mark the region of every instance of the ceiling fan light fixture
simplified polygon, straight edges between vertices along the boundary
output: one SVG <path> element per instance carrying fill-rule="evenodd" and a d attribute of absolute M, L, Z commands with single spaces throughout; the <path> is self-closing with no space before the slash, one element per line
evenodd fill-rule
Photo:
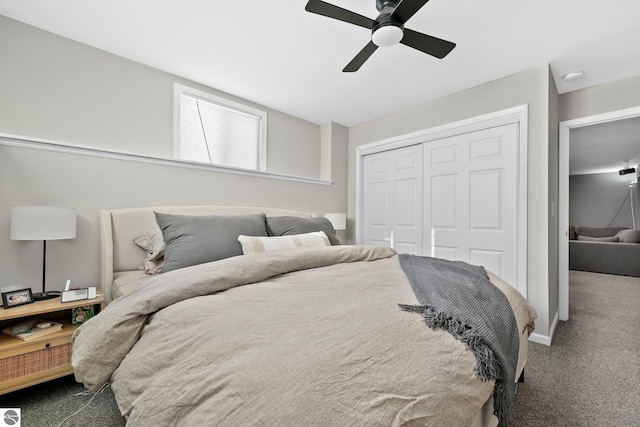
<path fill-rule="evenodd" d="M 388 47 L 393 46 L 397 44 L 403 39 L 404 33 L 402 27 L 392 24 L 382 26 L 378 27 L 372 34 L 372 38 L 371 39 L 373 43 L 380 47 Z"/>

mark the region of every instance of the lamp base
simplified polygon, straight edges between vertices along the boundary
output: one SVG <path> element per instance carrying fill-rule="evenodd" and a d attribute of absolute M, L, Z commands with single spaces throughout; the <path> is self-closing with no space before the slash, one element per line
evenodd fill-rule
<path fill-rule="evenodd" d="M 36 293 L 32 295 L 34 301 L 40 301 L 52 299 L 62 296 L 60 291 L 45 291 L 47 292 L 42 292 Z"/>

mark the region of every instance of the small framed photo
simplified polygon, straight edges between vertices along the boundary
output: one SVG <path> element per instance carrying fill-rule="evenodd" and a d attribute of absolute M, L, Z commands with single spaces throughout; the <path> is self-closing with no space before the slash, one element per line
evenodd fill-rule
<path fill-rule="evenodd" d="M 31 290 L 30 288 L 20 290 L 12 291 L 1 293 L 2 297 L 3 307 L 6 309 L 34 302 Z"/>

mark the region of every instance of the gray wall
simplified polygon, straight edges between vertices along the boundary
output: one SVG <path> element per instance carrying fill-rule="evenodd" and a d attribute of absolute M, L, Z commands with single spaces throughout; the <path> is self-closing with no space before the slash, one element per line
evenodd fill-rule
<path fill-rule="evenodd" d="M 320 178 L 320 126 L 266 107 L 230 95 L 53 34 L 0 16 L 0 55 L 3 65 L 0 69 L 0 132 L 78 144 L 171 159 L 173 155 L 173 83 L 179 83 L 266 111 L 268 115 L 268 172 Z"/>
<path fill-rule="evenodd" d="M 557 264 L 557 251 L 553 251 L 552 246 L 557 246 L 556 240 L 549 242 L 549 226 L 557 220 L 551 217 L 550 202 L 557 203 L 557 193 L 550 193 L 549 188 L 558 184 L 550 168 L 557 164 L 557 149 L 550 148 L 550 99 L 550 95 L 554 90 L 547 65 L 541 65 L 525 71 L 384 117 L 349 128 L 349 217 L 353 220 L 355 213 L 355 151 L 357 146 L 394 137 L 488 113 L 525 104 L 529 105 L 528 190 L 528 300 L 538 311 L 539 319 L 536 323 L 536 332 L 544 336 L 549 334 L 549 319 L 556 314 L 551 312 L 550 292 L 557 292 L 557 276 L 551 277 L 553 270 L 550 264 Z"/>
<path fill-rule="evenodd" d="M 269 115 L 269 172 L 332 179 L 335 184 L 328 186 L 195 170 L 42 151 L 0 145 L 0 270 L 4 272 L 0 284 L 24 283 L 39 288 L 41 246 L 35 242 L 15 242 L 8 239 L 10 206 L 28 204 L 49 204 L 79 207 L 78 239 L 49 244 L 49 280 L 53 288 L 60 288 L 67 277 L 84 284 L 97 283 L 97 211 L 101 208 L 171 204 L 252 204 L 321 212 L 348 211 L 350 231 L 344 237 L 352 241 L 355 209 L 355 147 L 522 104 L 529 104 L 528 201 L 528 299 L 538 310 L 537 334 L 547 335 L 557 308 L 557 230 L 557 219 L 552 213 L 557 206 L 557 122 L 640 105 L 640 76 L 605 84 L 558 96 L 546 64 L 350 128 L 328 123 L 320 126 L 250 102 L 253 107 L 266 109 Z M 0 16 L 0 122 L 0 132 L 167 158 L 172 154 L 172 94 L 174 81 L 238 101 L 237 98 Z"/>
<path fill-rule="evenodd" d="M 558 171 L 559 149 L 559 132 L 558 127 L 559 105 L 560 101 L 558 92 L 550 69 L 549 70 L 549 84 L 548 88 L 549 104 L 549 121 L 548 125 L 549 151 L 549 161 L 548 170 L 549 176 L 548 189 L 549 193 L 548 198 L 550 205 L 551 216 L 549 218 L 548 238 L 549 262 L 549 303 L 548 318 L 549 326 L 551 329 L 559 308 L 559 264 L 558 260 L 559 256 L 558 240 L 559 234 L 559 224 L 557 212 L 559 197 L 559 176 Z"/>
<path fill-rule="evenodd" d="M 608 83 L 560 95 L 559 121 L 565 121 L 640 106 L 640 75 Z"/>
<path fill-rule="evenodd" d="M 634 175 L 627 175 L 621 176 L 616 173 L 602 173 L 600 174 L 574 175 L 569 177 L 569 224 L 575 226 L 600 227 L 607 227 L 617 213 L 619 208 L 624 206 L 617 221 L 610 225 L 632 228 L 632 222 L 630 204 L 629 199 L 622 205 L 629 193 L 627 186 Z M 633 189 L 633 194 L 637 218 L 637 190 Z"/>
<path fill-rule="evenodd" d="M 20 284 L 39 290 L 41 281 L 42 244 L 38 242 L 22 242 L 9 240 L 10 207 L 20 205 L 48 205 L 78 207 L 78 230 L 76 239 L 48 243 L 48 289 L 62 289 L 67 278 L 80 285 L 96 285 L 98 280 L 98 209 L 123 207 L 192 204 L 241 205 L 275 207 L 315 212 L 346 212 L 348 131 L 336 124 L 317 125 L 263 106 L 244 101 L 215 90 L 0 16 L 0 133 L 18 135 L 169 159 L 173 151 L 173 83 L 177 82 L 265 110 L 268 114 L 268 172 L 318 178 L 327 170 L 321 178 L 334 181 L 331 185 L 249 176 L 79 155 L 0 145 L 0 286 Z M 321 157 L 333 163 L 329 166 L 321 164 Z"/>

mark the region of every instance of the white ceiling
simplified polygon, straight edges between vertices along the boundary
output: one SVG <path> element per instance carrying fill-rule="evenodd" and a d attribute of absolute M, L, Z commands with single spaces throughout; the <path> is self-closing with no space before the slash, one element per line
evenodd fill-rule
<path fill-rule="evenodd" d="M 640 74 L 640 0 L 536 0 L 431 0 L 406 24 L 409 28 L 457 43 L 457 47 L 442 61 L 402 45 L 378 49 L 357 73 L 340 72 L 371 38 L 366 29 L 305 12 L 306 0 L 172 0 L 0 0 L 0 14 L 107 51 L 319 124 L 331 121 L 350 126 L 401 110 L 545 63 L 550 63 L 559 93 Z M 377 16 L 374 0 L 329 0 L 334 4 L 372 18 Z M 585 71 L 584 79 L 567 84 L 560 77 L 578 68 Z"/>
<path fill-rule="evenodd" d="M 570 135 L 570 160 L 569 171 L 570 175 L 575 175 L 601 173 L 614 173 L 625 167 L 625 164 L 637 168 L 640 163 L 640 117 L 603 123 L 572 129 Z M 626 175 L 627 178 L 633 179 L 633 175 Z"/>

